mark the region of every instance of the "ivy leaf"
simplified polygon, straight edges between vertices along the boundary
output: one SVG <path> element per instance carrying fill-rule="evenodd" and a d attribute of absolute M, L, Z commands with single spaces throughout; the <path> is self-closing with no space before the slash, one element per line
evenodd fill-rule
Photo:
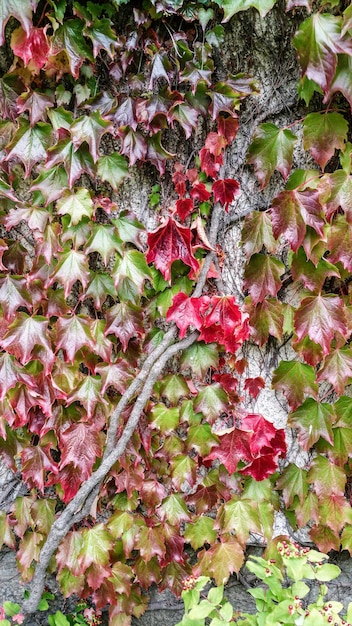
<path fill-rule="evenodd" d="M 109 294 L 113 299 L 117 295 L 115 286 L 111 277 L 109 274 L 102 273 L 96 274 L 91 272 L 90 277 L 89 285 L 85 295 L 86 295 L 87 299 L 89 297 L 93 298 L 95 309 L 101 310 L 104 303 Z"/>
<path fill-rule="evenodd" d="M 85 250 L 86 254 L 94 252 L 98 252 L 101 256 L 106 267 L 108 265 L 111 255 L 117 251 L 121 254 L 122 248 L 120 239 L 118 238 L 116 228 L 112 226 L 104 224 L 94 224 L 91 235 L 86 243 Z"/>
<path fill-rule="evenodd" d="M 352 50 L 352 46 L 350 40 L 341 38 L 341 18 L 325 13 L 316 13 L 307 19 L 301 24 L 300 29 L 293 39 L 293 43 L 297 50 L 300 63 L 303 75 L 316 82 L 323 90 L 327 97 L 335 73 L 337 62 L 337 54 L 344 53 L 351 54 Z"/>
<path fill-rule="evenodd" d="M 213 448 L 205 459 L 206 460 L 219 460 L 226 468 L 230 475 L 235 472 L 240 461 L 249 461 L 253 458 L 250 449 L 250 441 L 252 436 L 250 432 L 246 432 L 234 427 L 235 428 L 228 429 L 226 433 L 221 435 L 220 431 L 216 433 L 220 440 L 219 446 Z"/>
<path fill-rule="evenodd" d="M 194 408 L 196 412 L 202 412 L 203 414 L 209 422 L 213 422 L 225 411 L 228 406 L 228 397 L 226 393 L 219 384 L 213 384 L 205 387 L 199 392 L 194 404 Z"/>
<path fill-rule="evenodd" d="M 277 245 L 273 236 L 271 221 L 269 215 L 266 211 L 253 211 L 248 215 L 246 216 L 242 230 L 242 240 L 243 248 L 248 259 L 255 253 L 258 253 L 262 251 L 263 246 L 271 253 L 275 252 Z"/>
<path fill-rule="evenodd" d="M 224 207 L 227 212 L 229 205 L 238 194 L 240 193 L 239 188 L 239 184 L 236 180 L 232 179 L 222 179 L 214 182 L 212 186 L 212 190 L 214 197 L 215 202 L 220 202 Z"/>
<path fill-rule="evenodd" d="M 203 379 L 210 368 L 217 369 L 219 360 L 218 348 L 216 344 L 209 344 L 207 345 L 202 342 L 194 344 L 183 353 L 181 359 L 181 369 L 185 369 L 190 368 L 193 373 L 201 379 Z"/>
<path fill-rule="evenodd" d="M 35 389 L 35 380 L 22 369 L 15 361 L 13 356 L 5 352 L 0 355 L 0 401 L 2 402 L 5 398 L 9 390 L 15 387 L 17 383 L 22 383 L 31 389 Z"/>
<path fill-rule="evenodd" d="M 288 508 L 293 504 L 295 497 L 298 497 L 301 505 L 303 505 L 308 492 L 307 470 L 303 469 L 291 462 L 283 471 L 277 482 L 277 488 L 283 490 L 283 497 L 286 507 Z"/>
<path fill-rule="evenodd" d="M 314 488 L 319 498 L 325 496 L 329 497 L 333 493 L 339 496 L 343 496 L 345 491 L 346 475 L 343 469 L 337 466 L 324 456 L 319 454 L 312 462 L 311 467 L 308 473 L 308 483 L 314 484 Z"/>
<path fill-rule="evenodd" d="M 322 346 L 324 355 L 329 354 L 331 344 L 336 332 L 340 333 L 345 338 L 347 331 L 345 317 L 341 299 L 336 296 L 324 295 L 308 296 L 303 300 L 300 307 L 296 311 L 294 315 L 294 324 L 298 339 L 300 340 L 306 335 L 314 342 Z"/>
<path fill-rule="evenodd" d="M 235 539 L 228 539 L 222 543 L 217 543 L 207 550 L 201 551 L 198 556 L 198 562 L 194 570 L 195 575 L 202 575 L 211 576 L 219 586 L 225 583 L 233 572 L 238 573 L 244 561 L 244 555 L 243 550 L 239 544 Z"/>
<path fill-rule="evenodd" d="M 135 539 L 135 549 L 138 549 L 142 558 L 145 562 L 149 562 L 153 557 L 157 556 L 162 559 L 165 555 L 166 550 L 165 543 L 165 536 L 162 525 L 150 527 L 145 526 L 141 527 Z"/>
<path fill-rule="evenodd" d="M 174 456 L 170 461 L 171 474 L 172 478 L 172 483 L 178 491 L 182 491 L 182 487 L 186 481 L 192 488 L 196 483 L 198 463 L 193 459 L 188 456 L 182 454 Z"/>
<path fill-rule="evenodd" d="M 0 302 L 5 320 L 9 321 L 13 318 L 15 313 L 19 307 L 24 307 L 31 311 L 32 309 L 32 300 L 27 288 L 26 279 L 12 275 L 6 275 L 5 277 L 0 279 Z"/>
<path fill-rule="evenodd" d="M 175 121 L 177 121 L 183 129 L 187 140 L 191 137 L 193 131 L 197 128 L 198 122 L 198 118 L 199 114 L 197 110 L 187 104 L 183 103 L 177 103 L 171 107 L 168 114 L 168 120 L 172 123 Z"/>
<path fill-rule="evenodd" d="M 87 115 L 83 116 L 74 121 L 70 129 L 72 140 L 76 150 L 83 142 L 87 142 L 95 164 L 99 157 L 99 147 L 102 135 L 108 132 L 112 132 L 112 126 L 110 122 L 102 118 L 99 112 L 94 111 Z"/>
<path fill-rule="evenodd" d="M 254 308 L 250 297 L 245 300 L 245 310 L 249 312 L 250 316 L 250 325 L 253 339 L 257 342 L 259 346 L 264 346 L 270 334 L 280 340 L 282 338 L 284 319 L 284 312 L 282 303 L 273 298 L 266 298 Z"/>
<path fill-rule="evenodd" d="M 32 27 L 27 33 L 22 27 L 14 30 L 11 37 L 11 46 L 14 53 L 16 55 L 22 59 L 26 68 L 28 66 L 31 71 L 37 74 L 46 63 L 49 51 L 49 47 L 45 31 L 45 29 Z"/>
<path fill-rule="evenodd" d="M 253 378 L 246 378 L 245 382 L 244 383 L 244 390 L 248 391 L 251 396 L 255 399 L 256 399 L 259 394 L 261 390 L 265 388 L 265 381 L 260 377 L 257 377 Z"/>
<path fill-rule="evenodd" d="M 121 154 L 127 156 L 129 160 L 130 166 L 133 166 L 137 160 L 144 160 L 146 156 L 147 152 L 147 143 L 144 137 L 140 132 L 136 132 L 129 127 L 125 127 L 129 131 L 121 130 L 119 131 L 119 135 L 121 139 Z"/>
<path fill-rule="evenodd" d="M 126 159 L 117 152 L 111 154 L 102 156 L 98 159 L 97 170 L 99 176 L 103 182 L 107 182 L 110 184 L 114 191 L 117 191 L 120 184 L 127 174 L 128 172 L 128 165 Z"/>
<path fill-rule="evenodd" d="M 254 254 L 251 258 L 245 269 L 244 278 L 244 288 L 248 290 L 255 305 L 263 301 L 268 294 L 275 297 L 281 286 L 281 281 L 280 277 L 284 274 L 285 268 L 282 262 L 275 258 L 262 254 Z"/>
<path fill-rule="evenodd" d="M 198 270 L 199 265 L 193 254 L 191 246 L 191 232 L 189 228 L 184 227 L 178 224 L 171 216 L 164 224 L 154 231 L 148 234 L 148 242 L 147 263 L 153 262 L 156 268 L 160 270 L 165 280 L 170 282 L 171 276 L 171 269 L 172 263 L 176 260 L 181 260 L 195 272 Z"/>
<path fill-rule="evenodd" d="M 122 257 L 118 256 L 112 272 L 112 276 L 120 298 L 125 299 L 123 296 L 128 294 L 135 295 L 142 295 L 145 281 L 151 278 L 151 272 L 146 262 L 144 254 L 135 250 L 125 250 Z M 131 297 L 131 301 L 135 298 Z"/>
<path fill-rule="evenodd" d="M 0 45 L 4 45 L 4 32 L 6 24 L 11 15 L 17 19 L 18 19 L 26 33 L 29 33 L 32 25 L 32 12 L 35 11 L 37 4 L 37 0 L 3 0 L 0 10 Z"/>
<path fill-rule="evenodd" d="M 93 177 L 95 172 L 95 166 L 87 145 L 85 143 L 76 150 L 73 142 L 69 139 L 63 139 L 47 151 L 47 156 L 46 167 L 47 169 L 60 163 L 63 163 L 67 174 L 69 187 L 72 188 L 75 181 L 84 173 L 86 173 Z M 56 171 L 62 171 L 62 168 Z M 67 188 L 67 181 L 65 186 Z M 43 175 L 41 174 L 39 178 Z"/>
<path fill-rule="evenodd" d="M 38 358 L 48 368 L 52 365 L 54 358 L 49 338 L 48 327 L 48 321 L 45 317 L 39 316 L 35 316 L 31 317 L 23 312 L 18 312 L 15 319 L 9 326 L 7 331 L 0 341 L 0 345 L 11 354 L 12 354 L 24 365 L 34 358 Z M 35 355 L 35 351 L 38 346 L 44 354 Z"/>
<path fill-rule="evenodd" d="M 168 408 L 163 404 L 159 404 L 154 406 L 151 412 L 151 418 L 152 416 L 151 424 L 153 427 L 158 429 L 161 433 L 165 434 L 170 433 L 176 429 L 179 423 L 179 409 L 176 407 L 172 407 Z"/>
<path fill-rule="evenodd" d="M 51 274 L 50 285 L 57 281 L 61 283 L 64 287 L 64 294 L 66 299 L 71 290 L 73 285 L 76 281 L 80 281 L 84 289 L 87 287 L 89 280 L 89 273 L 87 265 L 87 259 L 84 253 L 73 249 L 68 252 L 58 255 L 59 261 L 55 268 L 54 272 Z"/>
<path fill-rule="evenodd" d="M 143 335 L 143 319 L 142 310 L 137 306 L 131 303 L 126 302 L 121 302 L 109 309 L 106 314 L 107 327 L 105 331 L 105 335 L 111 334 L 115 334 L 121 342 L 123 351 L 126 351 L 130 339 L 135 336 L 139 337 Z"/>
<path fill-rule="evenodd" d="M 303 125 L 303 143 L 304 149 L 309 150 L 313 157 L 323 170 L 328 162 L 334 154 L 336 149 L 343 150 L 344 144 L 347 139 L 348 124 L 341 114 L 334 112 L 328 112 L 323 114 L 317 113 L 312 113 L 306 116 Z"/>
<path fill-rule="evenodd" d="M 332 425 L 335 420 L 334 410 L 330 404 L 318 402 L 311 398 L 307 398 L 303 404 L 295 411 L 291 413 L 288 419 L 288 423 L 290 427 L 297 428 L 298 432 L 298 439 L 300 444 L 304 450 L 309 450 L 321 437 L 331 444 L 333 444 L 333 440 Z"/>
<path fill-rule="evenodd" d="M 271 211 L 273 232 L 276 239 L 281 235 L 285 237 L 294 252 L 301 246 L 305 236 L 307 225 L 311 226 L 319 235 L 322 239 L 324 236 L 323 232 L 324 222 L 322 215 L 322 208 L 319 199 L 319 192 L 310 190 L 299 192 L 294 190 L 292 191 L 281 191 L 274 199 L 270 211 Z"/>
<path fill-rule="evenodd" d="M 146 158 L 157 168 L 161 177 L 165 171 L 165 161 L 174 157 L 175 157 L 175 154 L 169 152 L 162 146 L 161 141 L 161 131 L 157 132 L 148 138 L 147 149 L 147 154 Z"/>
<path fill-rule="evenodd" d="M 250 146 L 248 151 L 247 162 L 254 165 L 256 175 L 261 185 L 262 189 L 267 185 L 276 168 L 286 180 L 291 170 L 294 145 L 297 139 L 295 135 L 289 130 L 280 130 L 275 124 L 269 123 L 260 125 Z"/>
<path fill-rule="evenodd" d="M 157 514 L 162 520 L 166 519 L 171 526 L 179 526 L 180 523 L 184 521 L 189 521 L 189 513 L 186 505 L 181 495 L 179 494 L 172 494 L 164 499 L 161 505 L 156 510 Z"/>
<path fill-rule="evenodd" d="M 194 550 L 197 550 L 201 547 L 206 543 L 210 545 L 214 544 L 217 534 L 214 528 L 214 520 L 209 517 L 203 515 L 194 522 L 186 524 L 186 527 L 184 535 L 186 541 L 191 545 Z"/>
<path fill-rule="evenodd" d="M 91 39 L 93 46 L 93 55 L 95 59 L 101 50 L 105 50 L 112 60 L 113 58 L 113 53 L 116 43 L 116 36 L 110 25 L 110 20 L 106 18 L 99 20 L 97 19 L 93 21 L 91 25 L 87 26 L 84 31 L 84 34 Z"/>
<path fill-rule="evenodd" d="M 30 175 L 32 169 L 35 164 L 46 159 L 46 153 L 51 141 L 52 130 L 50 125 L 39 121 L 34 127 L 31 127 L 28 121 L 23 118 L 19 118 L 19 128 L 16 132 L 11 142 L 8 147 L 9 152 L 6 158 L 7 161 L 14 159 L 19 160 L 24 164 L 26 178 Z"/>
<path fill-rule="evenodd" d="M 23 449 L 21 453 L 21 463 L 22 461 L 21 471 L 24 479 L 30 487 L 37 487 L 42 494 L 44 494 L 45 481 L 47 472 L 52 472 L 57 475 L 58 470 L 56 465 L 51 458 L 49 450 L 38 445 L 36 446 L 29 446 Z"/>
<path fill-rule="evenodd" d="M 101 389 L 101 394 L 104 395 L 108 387 L 113 387 L 121 394 L 125 391 L 132 379 L 132 375 L 129 370 L 126 362 L 119 358 L 118 361 L 114 363 L 104 364 L 99 364 L 94 370 L 100 375 L 102 384 Z"/>
<path fill-rule="evenodd" d="M 47 116 L 47 109 L 54 106 L 54 97 L 50 92 L 46 93 L 42 93 L 38 91 L 26 91 L 17 99 L 17 106 L 19 115 L 25 111 L 28 111 L 31 126 L 34 126 L 37 122 L 46 120 Z"/>
<path fill-rule="evenodd" d="M 248 540 L 250 532 L 261 533 L 261 524 L 258 512 L 257 504 L 252 499 L 242 498 L 235 496 L 231 498 L 231 500 L 224 505 L 223 516 L 223 530 L 226 532 L 232 532 L 235 530 L 237 539 L 243 547 Z"/>
<path fill-rule="evenodd" d="M 97 404 L 106 404 L 106 401 L 103 399 L 100 391 L 101 387 L 101 380 L 99 376 L 86 376 L 82 382 L 68 395 L 66 401 L 68 405 L 76 401 L 80 403 L 86 409 L 87 415 L 87 419 L 90 420 L 94 415 Z"/>
<path fill-rule="evenodd" d="M 251 8 L 255 8 L 260 13 L 261 17 L 265 17 L 265 16 L 272 8 L 276 2 L 276 0 L 223 0 L 218 4 L 223 8 L 224 14 L 224 18 L 221 22 L 228 22 L 232 16 L 241 11 L 249 10 L 247 9 Z"/>
<path fill-rule="evenodd" d="M 190 426 L 188 432 L 188 436 L 186 442 L 189 449 L 193 448 L 200 456 L 205 457 L 209 454 L 211 448 L 219 444 L 219 440 L 217 436 L 212 432 L 211 427 L 208 423 L 203 423 L 205 424 Z"/>
<path fill-rule="evenodd" d="M 70 217 L 70 225 L 75 225 L 79 223 L 83 217 L 91 218 L 93 211 L 93 203 L 90 195 L 87 189 L 81 188 L 72 193 L 67 191 L 62 196 L 57 203 L 57 211 L 59 215 L 63 215 L 68 214 Z"/>
<path fill-rule="evenodd" d="M 84 61 L 88 58 L 92 63 L 94 59 L 91 50 L 83 36 L 84 29 L 84 25 L 82 21 L 78 19 L 68 19 L 54 31 L 54 33 L 51 39 L 51 53 L 54 57 L 62 52 L 66 54 L 69 63 L 70 71 L 73 77 L 77 79 L 79 75 L 79 70 Z"/>
<path fill-rule="evenodd" d="M 31 191 L 39 190 L 42 193 L 46 201 L 46 205 L 47 205 L 61 197 L 63 190 L 67 189 L 68 185 L 68 179 L 65 171 L 61 166 L 57 166 L 50 169 L 46 172 L 42 169 L 37 179 L 35 179 L 31 187 Z"/>
<path fill-rule="evenodd" d="M 335 390 L 340 396 L 344 393 L 345 387 L 352 375 L 352 350 L 347 346 L 338 349 L 327 355 L 323 366 L 319 371 L 317 379 L 319 383 L 323 380 L 328 380 L 333 386 Z"/>
<path fill-rule="evenodd" d="M 303 283 L 304 287 L 314 292 L 317 291 L 321 291 L 322 288 L 326 279 L 331 276 L 340 277 L 337 267 L 328 262 L 325 258 L 321 258 L 316 267 L 310 260 L 308 260 L 302 248 L 299 248 L 296 254 L 293 258 L 291 269 L 293 279 L 298 282 L 299 281 Z"/>
<path fill-rule="evenodd" d="M 89 318 L 82 315 L 72 315 L 68 316 L 62 316 L 57 320 L 56 327 L 57 332 L 56 345 L 56 350 L 64 350 L 65 362 L 74 363 L 76 353 L 85 346 L 92 351 L 94 350 L 94 344 L 89 323 Z"/>
<path fill-rule="evenodd" d="M 207 296 L 203 296 L 196 298 L 188 297 L 184 292 L 180 292 L 173 297 L 171 306 L 168 310 L 166 317 L 167 321 L 174 321 L 180 330 L 180 338 L 184 337 L 189 327 L 192 326 L 198 330 L 202 327 L 203 321 L 203 315 L 209 306 L 209 299 Z"/>
<path fill-rule="evenodd" d="M 313 367 L 296 361 L 282 361 L 276 369 L 274 373 L 272 382 L 273 388 L 282 390 L 292 410 L 294 410 L 301 405 L 306 396 L 312 396 L 317 399 L 318 390 L 318 386 L 315 380 L 315 372 Z"/>
<path fill-rule="evenodd" d="M 200 335 L 198 340 L 203 340 L 207 343 L 217 342 L 225 346 L 226 351 L 235 353 L 240 346 L 249 336 L 249 331 L 246 318 L 242 314 L 240 309 L 236 302 L 234 296 L 212 296 L 210 306 L 206 313 Z"/>
<path fill-rule="evenodd" d="M 109 551 L 112 549 L 113 545 L 112 537 L 105 528 L 103 523 L 95 525 L 93 528 L 83 529 L 82 534 L 82 543 L 78 559 L 80 566 L 82 572 L 86 571 L 88 567 L 93 564 L 98 565 L 101 567 L 109 563 Z"/>
<path fill-rule="evenodd" d="M 85 421 L 81 423 L 73 423 L 65 430 L 60 434 L 61 458 L 59 479 L 61 483 L 62 475 L 62 470 L 72 464 L 75 468 L 79 469 L 80 475 L 80 482 L 87 479 L 91 473 L 92 468 L 95 462 L 97 457 L 100 458 L 102 454 L 102 444 L 100 436 L 95 427 Z"/>
<path fill-rule="evenodd" d="M 345 215 L 339 215 L 336 220 L 331 226 L 328 232 L 328 240 L 327 244 L 330 251 L 329 260 L 332 263 L 340 262 L 348 272 L 352 271 L 352 239 L 351 235 L 352 231 L 352 225 L 347 222 Z"/>
<path fill-rule="evenodd" d="M 329 98 L 336 92 L 341 92 L 349 103 L 352 109 L 352 57 L 343 53 L 338 56 L 338 62 L 335 75 L 332 81 L 329 92 Z"/>
<path fill-rule="evenodd" d="M 152 64 L 150 77 L 149 82 L 149 89 L 153 90 L 155 83 L 163 78 L 170 86 L 171 81 L 171 77 L 170 73 L 172 69 L 172 66 L 165 52 L 159 52 L 154 54 Z"/>

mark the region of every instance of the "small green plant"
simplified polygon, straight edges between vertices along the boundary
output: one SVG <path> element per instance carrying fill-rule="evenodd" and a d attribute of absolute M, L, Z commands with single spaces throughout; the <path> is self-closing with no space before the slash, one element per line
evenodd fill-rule
<path fill-rule="evenodd" d="M 257 556 L 249 556 L 246 567 L 265 583 L 265 587 L 259 586 L 248 591 L 255 599 L 257 612 L 253 614 L 236 612 L 224 596 L 224 586 L 210 587 L 210 578 L 203 576 L 197 578 L 189 577 L 185 580 L 182 595 L 185 607 L 184 617 L 176 626 L 222 626 L 233 623 L 243 626 L 277 626 L 281 625 L 310 626 L 324 626 L 329 623 L 335 626 L 351 626 L 352 618 L 352 602 L 349 606 L 347 614 L 343 619 L 340 615 L 344 605 L 339 602 L 326 600 L 328 589 L 326 583 L 338 577 L 341 571 L 337 566 L 327 562 L 328 556 L 317 551 L 284 541 L 277 543 L 277 558 L 268 560 Z M 315 581 L 318 585 L 318 594 L 314 602 L 308 604 L 303 601 L 311 590 L 305 580 Z"/>
<path fill-rule="evenodd" d="M 101 619 L 95 609 L 90 607 L 85 603 L 82 602 L 77 604 L 73 612 L 66 614 L 60 611 L 56 611 L 56 613 L 48 615 L 48 626 L 97 626 L 101 623 Z M 0 626 L 13 626 L 16 624 L 22 624 L 24 620 L 24 616 L 21 611 L 21 605 L 10 601 L 5 601 L 2 607 L 0 607 Z M 51 593 L 45 591 L 38 606 L 38 610 L 46 612 L 49 608 L 48 600 L 54 600 L 55 596 Z"/>

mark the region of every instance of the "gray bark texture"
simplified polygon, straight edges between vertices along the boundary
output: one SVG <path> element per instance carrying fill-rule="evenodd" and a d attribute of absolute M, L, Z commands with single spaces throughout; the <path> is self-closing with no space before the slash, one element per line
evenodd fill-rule
<path fill-rule="evenodd" d="M 252 167 L 246 166 L 246 153 L 257 126 L 265 121 L 273 122 L 279 126 L 287 126 L 308 112 L 301 105 L 297 95 L 298 65 L 291 41 L 294 33 L 306 14 L 298 9 L 295 15 L 285 13 L 283 4 L 279 3 L 263 20 L 254 9 L 237 14 L 226 26 L 225 43 L 216 54 L 216 66 L 219 80 L 229 71 L 235 74 L 241 72 L 249 73 L 259 81 L 260 94 L 245 100 L 240 115 L 240 129 L 234 144 L 228 151 L 224 176 L 238 179 L 242 192 L 221 220 L 219 242 L 224 252 L 223 285 L 225 293 L 234 294 L 239 301 L 243 300 L 242 280 L 244 260 L 239 243 L 243 217 L 255 209 L 269 208 L 271 200 L 283 186 L 282 178 L 277 172 L 266 190 L 260 191 Z M 251 377 L 262 376 L 267 384 L 255 401 L 243 392 L 246 409 L 261 413 L 278 427 L 286 427 L 287 409 L 283 396 L 271 390 L 271 373 L 282 358 L 288 359 L 293 352 L 289 345 L 280 347 L 273 341 L 262 349 L 249 343 L 242 349 L 248 361 Z M 119 208 L 132 210 L 148 229 L 156 228 L 157 217 L 148 207 L 148 196 L 157 177 L 155 168 L 137 166 L 131 169 L 131 176 L 123 184 L 117 199 Z M 182 605 L 170 593 L 153 591 L 149 607 L 143 617 L 135 621 L 135 626 L 173 625 L 182 618 Z M 24 589 L 17 574 L 14 554 L 4 549 L 0 554 L 0 606 L 5 599 L 21 603 Z M 330 583 L 331 596 L 347 605 L 352 599 L 352 561 L 343 553 L 334 559 L 343 572 L 337 584 Z M 254 611 L 254 602 L 245 587 L 255 583 L 246 571 L 239 580 L 230 580 L 226 593 L 236 610 Z M 3 468 L 0 472 L 0 508 L 8 509 L 15 497 L 26 492 L 19 478 Z M 179 158 L 186 162 L 189 155 L 201 147 L 204 133 L 210 130 L 203 128 L 195 139 L 186 142 L 179 136 L 170 137 L 169 148 L 179 152 Z M 288 431 L 289 452 L 288 457 L 299 465 L 305 463 L 305 457 Z M 310 165 L 309 157 L 298 144 L 294 157 L 294 167 L 306 167 Z M 45 614 L 37 613 L 26 619 L 26 626 L 47 623 Z M 290 530 L 284 517 L 278 515 L 275 533 L 288 534 Z M 166 201 L 170 192 L 167 182 L 159 181 L 161 185 L 162 200 Z M 58 595 L 56 608 L 67 611 L 70 605 Z M 47 576 L 48 588 L 58 591 L 54 577 Z M 295 133 L 300 136 L 299 123 L 295 128 Z M 304 533 L 295 539 L 306 540 Z M 318 98 L 315 109 L 320 109 L 320 102 Z"/>

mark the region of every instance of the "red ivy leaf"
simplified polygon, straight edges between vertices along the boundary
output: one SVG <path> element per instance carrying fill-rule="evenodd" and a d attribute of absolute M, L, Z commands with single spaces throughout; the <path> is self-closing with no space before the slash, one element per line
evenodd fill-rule
<path fill-rule="evenodd" d="M 220 133 L 210 132 L 207 136 L 205 143 L 205 148 L 213 155 L 217 157 L 221 155 L 228 142 L 224 136 Z M 237 126 L 238 128 L 238 121 Z"/>
<path fill-rule="evenodd" d="M 60 471 L 72 463 L 72 465 L 80 470 L 80 481 L 86 480 L 90 474 L 97 457 L 100 458 L 102 454 L 102 444 L 99 433 L 96 430 L 95 426 L 87 423 L 73 423 L 71 426 L 62 432 L 60 437 L 61 441 L 61 449 L 62 457 L 60 465 Z"/>
<path fill-rule="evenodd" d="M 211 300 L 211 308 L 207 313 L 200 333 L 199 340 L 203 340 L 208 343 L 216 342 L 224 345 L 227 352 L 235 352 L 238 348 L 249 336 L 248 321 L 243 316 L 233 296 L 213 296 Z"/>
<path fill-rule="evenodd" d="M 186 199 L 181 199 L 177 200 L 176 205 L 176 210 L 177 214 L 183 222 L 190 214 L 191 214 L 194 208 L 194 204 L 192 199 L 188 198 L 184 198 Z"/>
<path fill-rule="evenodd" d="M 215 202 L 220 202 L 224 207 L 228 213 L 228 207 L 235 197 L 239 195 L 240 191 L 239 190 L 240 187 L 238 182 L 233 179 L 221 179 L 213 183 L 212 188 L 213 193 Z"/>
<path fill-rule="evenodd" d="M 237 134 L 239 126 L 239 122 L 237 117 L 230 116 L 226 117 L 219 115 L 218 120 L 218 133 L 223 136 L 226 140 L 229 145 L 235 138 Z"/>
<path fill-rule="evenodd" d="M 49 47 L 45 31 L 45 29 L 32 27 L 28 33 L 24 31 L 21 26 L 12 33 L 11 42 L 12 51 L 23 60 L 25 66 L 29 66 L 29 69 L 37 73 L 45 65 L 48 55 Z"/>
<path fill-rule="evenodd" d="M 193 200 L 198 200 L 201 202 L 207 201 L 210 197 L 211 193 L 209 192 L 204 184 L 205 183 L 196 183 L 192 188 L 190 192 L 190 194 Z"/>
<path fill-rule="evenodd" d="M 46 472 L 50 471 L 57 475 L 58 470 L 56 465 L 50 457 L 50 453 L 48 449 L 44 449 L 38 445 L 39 446 L 29 446 L 24 449 L 21 454 L 22 466 L 22 474 L 25 481 L 32 487 L 37 487 L 44 494 L 45 478 Z"/>
<path fill-rule="evenodd" d="M 215 156 L 205 147 L 200 150 L 199 156 L 200 158 L 200 164 L 201 170 L 205 172 L 207 176 L 212 178 L 216 178 L 223 162 L 223 158 L 222 154 Z"/>
<path fill-rule="evenodd" d="M 146 259 L 148 263 L 153 262 L 156 268 L 160 270 L 165 280 L 170 281 L 171 277 L 171 267 L 173 262 L 180 259 L 194 271 L 198 270 L 199 266 L 198 262 L 193 255 L 191 244 L 191 233 L 190 229 L 179 225 L 171 216 L 166 223 L 151 233 L 148 233 L 148 244 L 149 248 Z"/>
<path fill-rule="evenodd" d="M 233 427 L 223 434 L 219 432 L 216 433 L 220 440 L 220 444 L 212 449 L 209 455 L 203 460 L 219 460 L 226 468 L 230 474 L 236 471 L 238 463 L 241 461 L 249 461 L 253 458 L 250 449 L 250 444 L 252 436 L 250 432 L 240 430 L 240 429 Z"/>
<path fill-rule="evenodd" d="M 248 465 L 244 468 L 239 471 L 245 475 L 249 475 L 257 481 L 261 481 L 264 480 L 273 474 L 277 469 L 277 455 L 265 454 L 266 455 L 261 455 L 256 458 Z"/>
<path fill-rule="evenodd" d="M 245 381 L 244 385 L 244 389 L 248 391 L 253 398 L 256 399 L 260 392 L 265 386 L 265 382 L 262 377 L 258 377 L 254 378 L 247 378 Z"/>
<path fill-rule="evenodd" d="M 174 321 L 180 330 L 180 338 L 184 337 L 189 326 L 192 326 L 200 331 L 203 321 L 202 313 L 203 315 L 209 306 L 210 299 L 206 296 L 202 296 L 199 298 L 194 298 L 188 297 L 185 293 L 181 292 L 173 297 L 172 305 L 168 310 L 166 317 L 167 321 Z"/>

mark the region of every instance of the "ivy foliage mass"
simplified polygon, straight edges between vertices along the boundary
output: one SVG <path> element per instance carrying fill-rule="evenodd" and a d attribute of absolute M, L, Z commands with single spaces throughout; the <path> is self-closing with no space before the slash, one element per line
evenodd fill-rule
<path fill-rule="evenodd" d="M 0 13 L 0 43 L 8 63 L 0 82 L 0 306 L 0 449 L 3 460 L 27 484 L 28 492 L 0 514 L 0 542 L 17 551 L 17 563 L 24 581 L 33 581 L 24 611 L 34 611 L 43 591 L 45 570 L 55 571 L 64 596 L 91 597 L 98 612 L 108 605 L 111 625 L 124 626 L 144 612 L 150 585 L 180 594 L 187 576 L 209 576 L 220 586 L 241 568 L 250 532 L 262 535 L 270 545 L 275 511 L 281 507 L 294 528 L 309 526 L 311 539 L 322 550 L 352 549 L 352 516 L 350 498 L 352 438 L 352 401 L 345 391 L 352 378 L 350 281 L 352 269 L 352 144 L 348 141 L 352 87 L 352 7 L 340 2 L 253 0 L 198 1 L 146 0 L 135 7 L 125 0 L 102 3 L 90 2 L 3 0 Z M 269 210 L 251 212 L 244 221 L 242 239 L 246 259 L 243 304 L 220 288 L 223 259 L 217 240 L 219 226 L 241 192 L 238 180 L 224 176 L 228 147 L 237 139 L 242 101 L 257 94 L 260 87 L 252 77 L 242 74 L 218 75 L 215 59 L 221 50 L 228 22 L 243 11 L 258 12 L 263 20 L 270 11 L 292 11 L 303 18 L 293 40 L 301 70 L 298 92 L 308 114 L 286 129 L 267 120 L 256 128 L 246 159 L 254 169 L 260 194 L 274 176 L 282 178 L 281 190 L 271 200 Z M 284 395 L 291 410 L 288 421 L 308 459 L 304 467 L 285 461 L 286 434 L 261 415 L 243 411 L 242 395 L 257 397 L 266 381 L 250 377 L 240 349 L 245 340 L 260 346 L 292 339 L 295 357 L 281 362 L 274 373 L 273 387 Z M 149 200 L 159 225 L 149 233 L 132 211 L 118 210 L 119 194 L 136 168 L 146 168 L 155 181 Z M 299 128 L 303 146 L 315 164 L 310 170 L 292 169 Z M 203 141 L 196 153 L 171 152 L 172 131 L 185 140 Z M 169 196 L 161 197 L 160 176 L 169 181 Z M 319 103 L 319 113 L 308 108 L 311 99 Z M 296 298 L 286 296 L 289 284 Z"/>

